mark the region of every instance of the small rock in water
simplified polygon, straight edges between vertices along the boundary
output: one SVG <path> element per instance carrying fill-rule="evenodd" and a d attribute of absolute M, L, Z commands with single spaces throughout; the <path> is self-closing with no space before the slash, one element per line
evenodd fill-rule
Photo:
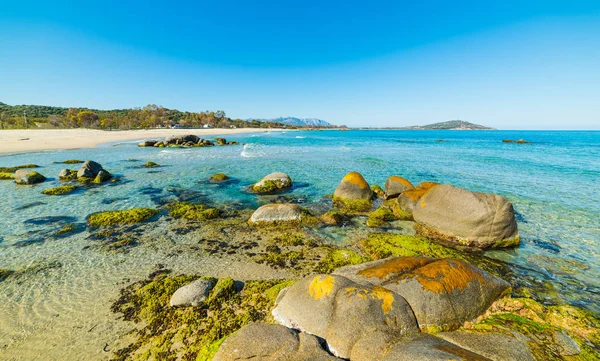
<path fill-rule="evenodd" d="M 90 160 L 86 160 L 82 165 L 77 174 L 78 179 L 79 178 L 83 177 L 88 178 L 95 178 L 98 174 L 104 168 L 98 163 Z"/>
<path fill-rule="evenodd" d="M 211 279 L 208 280 L 204 279 L 198 279 L 176 290 L 172 296 L 170 302 L 170 306 L 199 306 L 206 298 L 215 285 L 215 281 Z"/>
<path fill-rule="evenodd" d="M 251 223 L 268 223 L 277 222 L 300 221 L 302 217 L 302 208 L 295 204 L 268 204 L 260 207 L 253 213 L 249 221 Z"/>

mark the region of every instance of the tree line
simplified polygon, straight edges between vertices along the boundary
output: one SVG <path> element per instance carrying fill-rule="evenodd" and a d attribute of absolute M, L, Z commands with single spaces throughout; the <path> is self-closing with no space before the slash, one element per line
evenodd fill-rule
<path fill-rule="evenodd" d="M 32 105 L 20 105 L 12 106 L 0 102 L 0 129 L 53 128 L 91 128 L 111 130 L 116 129 L 138 129 L 168 127 L 199 128 L 207 126 L 217 128 L 241 128 L 245 127 L 256 128 L 299 128 L 281 123 L 263 122 L 255 120 L 249 121 L 227 117 L 225 112 L 221 110 L 216 111 L 184 112 L 152 104 L 140 108 L 108 110 L 101 110 L 82 108 L 72 108 Z"/>

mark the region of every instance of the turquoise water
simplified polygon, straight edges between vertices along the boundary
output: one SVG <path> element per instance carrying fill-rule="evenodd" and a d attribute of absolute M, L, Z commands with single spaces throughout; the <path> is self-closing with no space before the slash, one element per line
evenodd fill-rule
<path fill-rule="evenodd" d="M 246 187 L 268 173 L 279 171 L 287 172 L 295 182 L 294 190 L 284 195 L 311 208 L 326 209 L 329 205 L 324 196 L 332 193 L 340 179 L 349 171 L 360 171 L 369 183 L 382 185 L 389 175 L 401 175 L 416 184 L 422 181 L 449 183 L 475 191 L 499 193 L 512 201 L 517 212 L 522 244 L 515 249 L 486 252 L 489 256 L 506 261 L 528 282 L 553 282 L 557 292 L 548 296 L 548 302 L 567 302 L 600 312 L 600 132 L 546 131 L 306 131 L 246 134 L 228 137 L 247 144 L 238 146 L 180 149 L 137 148 L 137 142 L 110 144 L 91 149 L 48 151 L 0 156 L 0 167 L 34 163 L 43 166 L 37 170 L 50 180 L 37 186 L 17 186 L 11 181 L 0 181 L 0 268 L 19 269 L 41 259 L 76 259 L 92 269 L 99 256 L 85 253 L 80 246 L 86 231 L 64 238 L 52 237 L 53 233 L 65 223 L 84 224 L 87 215 L 97 211 L 156 206 L 175 199 L 196 199 L 235 207 L 256 206 L 269 200 L 246 192 Z M 114 174 L 123 177 L 121 182 L 76 192 L 70 195 L 55 197 L 41 195 L 40 190 L 58 185 L 58 171 L 70 165 L 52 164 L 67 159 L 94 159 Z M 222 171 L 236 180 L 223 186 L 206 183 L 207 176 Z M 525 145 L 501 143 L 501 139 L 520 139 L 533 142 Z M 163 166 L 152 170 L 142 167 L 145 161 L 154 161 Z"/>

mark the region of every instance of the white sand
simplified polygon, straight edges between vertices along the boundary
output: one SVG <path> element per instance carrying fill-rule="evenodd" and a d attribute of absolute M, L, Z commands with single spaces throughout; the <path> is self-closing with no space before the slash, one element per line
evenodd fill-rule
<path fill-rule="evenodd" d="M 22 130 L 0 130 L 0 153 L 19 152 L 59 149 L 91 148 L 103 143 L 150 139 L 162 139 L 168 136 L 192 134 L 204 137 L 219 135 L 225 135 L 268 131 L 263 129 L 251 128 L 241 128 L 239 129 L 156 129 L 142 130 L 108 131 L 88 129 L 44 129 Z"/>

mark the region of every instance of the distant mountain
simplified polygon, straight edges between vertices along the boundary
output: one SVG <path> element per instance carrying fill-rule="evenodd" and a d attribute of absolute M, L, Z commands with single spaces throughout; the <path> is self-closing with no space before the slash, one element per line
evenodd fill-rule
<path fill-rule="evenodd" d="M 285 117 L 278 117 L 280 118 L 264 119 L 249 119 L 251 120 L 255 120 L 263 122 L 267 122 L 280 123 L 292 126 L 313 126 L 326 127 L 333 126 L 332 124 L 323 120 L 315 118 L 307 118 Z"/>
<path fill-rule="evenodd" d="M 460 120 L 452 120 L 450 121 L 442 122 L 421 126 L 418 125 L 400 128 L 400 129 L 413 130 L 495 130 L 495 128 L 488 127 Z"/>

